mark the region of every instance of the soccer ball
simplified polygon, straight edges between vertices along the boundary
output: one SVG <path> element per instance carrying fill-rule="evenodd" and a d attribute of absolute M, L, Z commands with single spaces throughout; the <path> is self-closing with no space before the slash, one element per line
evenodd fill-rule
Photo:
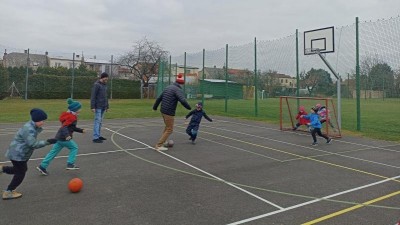
<path fill-rule="evenodd" d="M 173 147 L 174 143 L 173 140 L 167 140 L 169 141 L 165 141 L 164 146 L 165 147 L 169 148 L 167 147 Z"/>

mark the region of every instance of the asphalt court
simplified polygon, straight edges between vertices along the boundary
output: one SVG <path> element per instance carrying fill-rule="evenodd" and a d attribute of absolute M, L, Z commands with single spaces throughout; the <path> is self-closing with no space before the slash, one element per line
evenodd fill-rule
<path fill-rule="evenodd" d="M 346 136 L 335 140 L 329 145 L 319 138 L 319 146 L 311 146 L 312 139 L 310 135 L 302 132 L 280 131 L 277 126 L 234 118 L 212 116 L 214 122 L 202 121 L 197 142 L 193 146 L 185 132 L 186 126 L 182 118 L 176 118 L 174 132 L 170 137 L 176 144 L 166 152 L 155 151 L 153 147 L 164 129 L 162 118 L 128 119 L 105 119 L 101 133 L 108 140 L 101 144 L 91 143 L 93 121 L 79 121 L 78 125 L 88 131 L 84 134 L 75 133 L 74 138 L 80 147 L 76 163 L 82 168 L 76 171 L 65 171 L 68 150 L 64 149 L 48 168 L 50 176 L 41 176 L 35 168 L 49 151 L 51 146 L 36 150 L 28 164 L 28 171 L 24 181 L 18 189 L 24 196 L 20 199 L 0 202 L 1 224 L 288 224 L 395 224 L 400 218 L 400 182 L 399 143 Z M 2 149 L 0 163 L 4 165 L 10 164 L 4 156 L 5 151 L 17 130 L 24 123 L 0 124 L 0 137 Z M 80 193 L 72 194 L 67 189 L 68 180 L 79 176 L 84 182 L 84 187 Z M 59 126 L 57 122 L 46 122 L 44 131 L 39 135 L 39 139 L 46 139 L 54 136 Z M 5 189 L 12 177 L 3 173 L 0 177 L 0 187 Z"/>

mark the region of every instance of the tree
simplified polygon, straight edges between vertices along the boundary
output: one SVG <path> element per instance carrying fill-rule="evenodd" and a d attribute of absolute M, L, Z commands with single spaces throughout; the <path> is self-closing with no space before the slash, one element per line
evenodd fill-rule
<path fill-rule="evenodd" d="M 394 72 L 391 68 L 387 63 L 379 63 L 375 65 L 374 65 L 369 72 L 369 76 L 371 83 L 371 89 L 374 90 L 379 90 L 383 91 L 384 89 L 388 90 L 392 90 L 393 89 L 394 79 Z"/>
<path fill-rule="evenodd" d="M 333 95 L 333 82 L 329 73 L 326 71 L 322 69 L 317 69 L 311 68 L 311 70 L 306 73 L 302 72 L 301 74 L 300 72 L 300 84 L 308 90 L 310 97 L 314 94 L 319 93 L 327 95 Z"/>
<path fill-rule="evenodd" d="M 132 50 L 119 58 L 118 61 L 120 65 L 129 68 L 131 72 L 137 80 L 141 80 L 144 87 L 148 87 L 148 83 L 151 77 L 156 76 L 158 72 L 158 65 L 160 61 L 167 58 L 168 52 L 163 49 L 157 42 L 151 41 L 145 37 L 135 43 Z"/>

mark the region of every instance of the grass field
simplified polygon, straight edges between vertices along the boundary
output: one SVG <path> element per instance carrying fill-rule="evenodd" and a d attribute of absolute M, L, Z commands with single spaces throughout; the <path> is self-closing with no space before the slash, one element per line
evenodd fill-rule
<path fill-rule="evenodd" d="M 357 132 L 356 100 L 350 99 L 342 99 L 342 135 L 350 134 L 385 140 L 400 141 L 400 99 L 361 99 L 361 131 Z M 229 116 L 261 121 L 268 123 L 279 124 L 279 98 L 270 98 L 259 101 L 258 117 L 255 117 L 254 108 L 254 101 L 244 100 L 228 100 L 227 114 L 225 111 L 225 100 L 206 100 L 205 105 L 205 110 L 210 116 L 214 115 Z M 66 100 L 61 99 L 49 100 L 35 100 L 7 99 L 0 101 L 0 123 L 19 123 L 29 120 L 29 113 L 30 109 L 36 107 L 44 109 L 49 115 L 48 121 L 57 121 L 59 114 L 67 109 Z M 129 99 L 114 99 L 110 101 L 110 110 L 106 115 L 106 119 L 123 118 L 161 117 L 159 113 L 152 110 L 154 99 L 147 100 Z M 83 99 L 79 100 L 83 105 L 82 111 L 80 115 L 80 120 L 89 120 L 93 119 L 93 115 L 90 110 L 89 99 Z M 188 111 L 179 105 L 177 111 L 177 116 L 184 116 Z M 198 100 L 191 100 L 189 104 L 194 105 Z"/>

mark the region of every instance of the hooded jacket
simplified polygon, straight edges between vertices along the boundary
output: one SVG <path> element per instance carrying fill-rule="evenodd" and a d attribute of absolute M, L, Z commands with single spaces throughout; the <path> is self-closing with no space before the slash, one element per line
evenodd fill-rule
<path fill-rule="evenodd" d="M 77 123 L 77 116 L 72 113 L 73 112 L 67 111 L 69 112 L 64 112 L 60 115 L 59 120 L 61 123 L 62 124 L 55 137 L 58 140 L 62 141 L 66 141 L 66 139 L 69 135 L 72 139 L 73 136 L 73 132 L 75 131 L 76 132 L 83 133 L 83 129 L 76 127 Z"/>

